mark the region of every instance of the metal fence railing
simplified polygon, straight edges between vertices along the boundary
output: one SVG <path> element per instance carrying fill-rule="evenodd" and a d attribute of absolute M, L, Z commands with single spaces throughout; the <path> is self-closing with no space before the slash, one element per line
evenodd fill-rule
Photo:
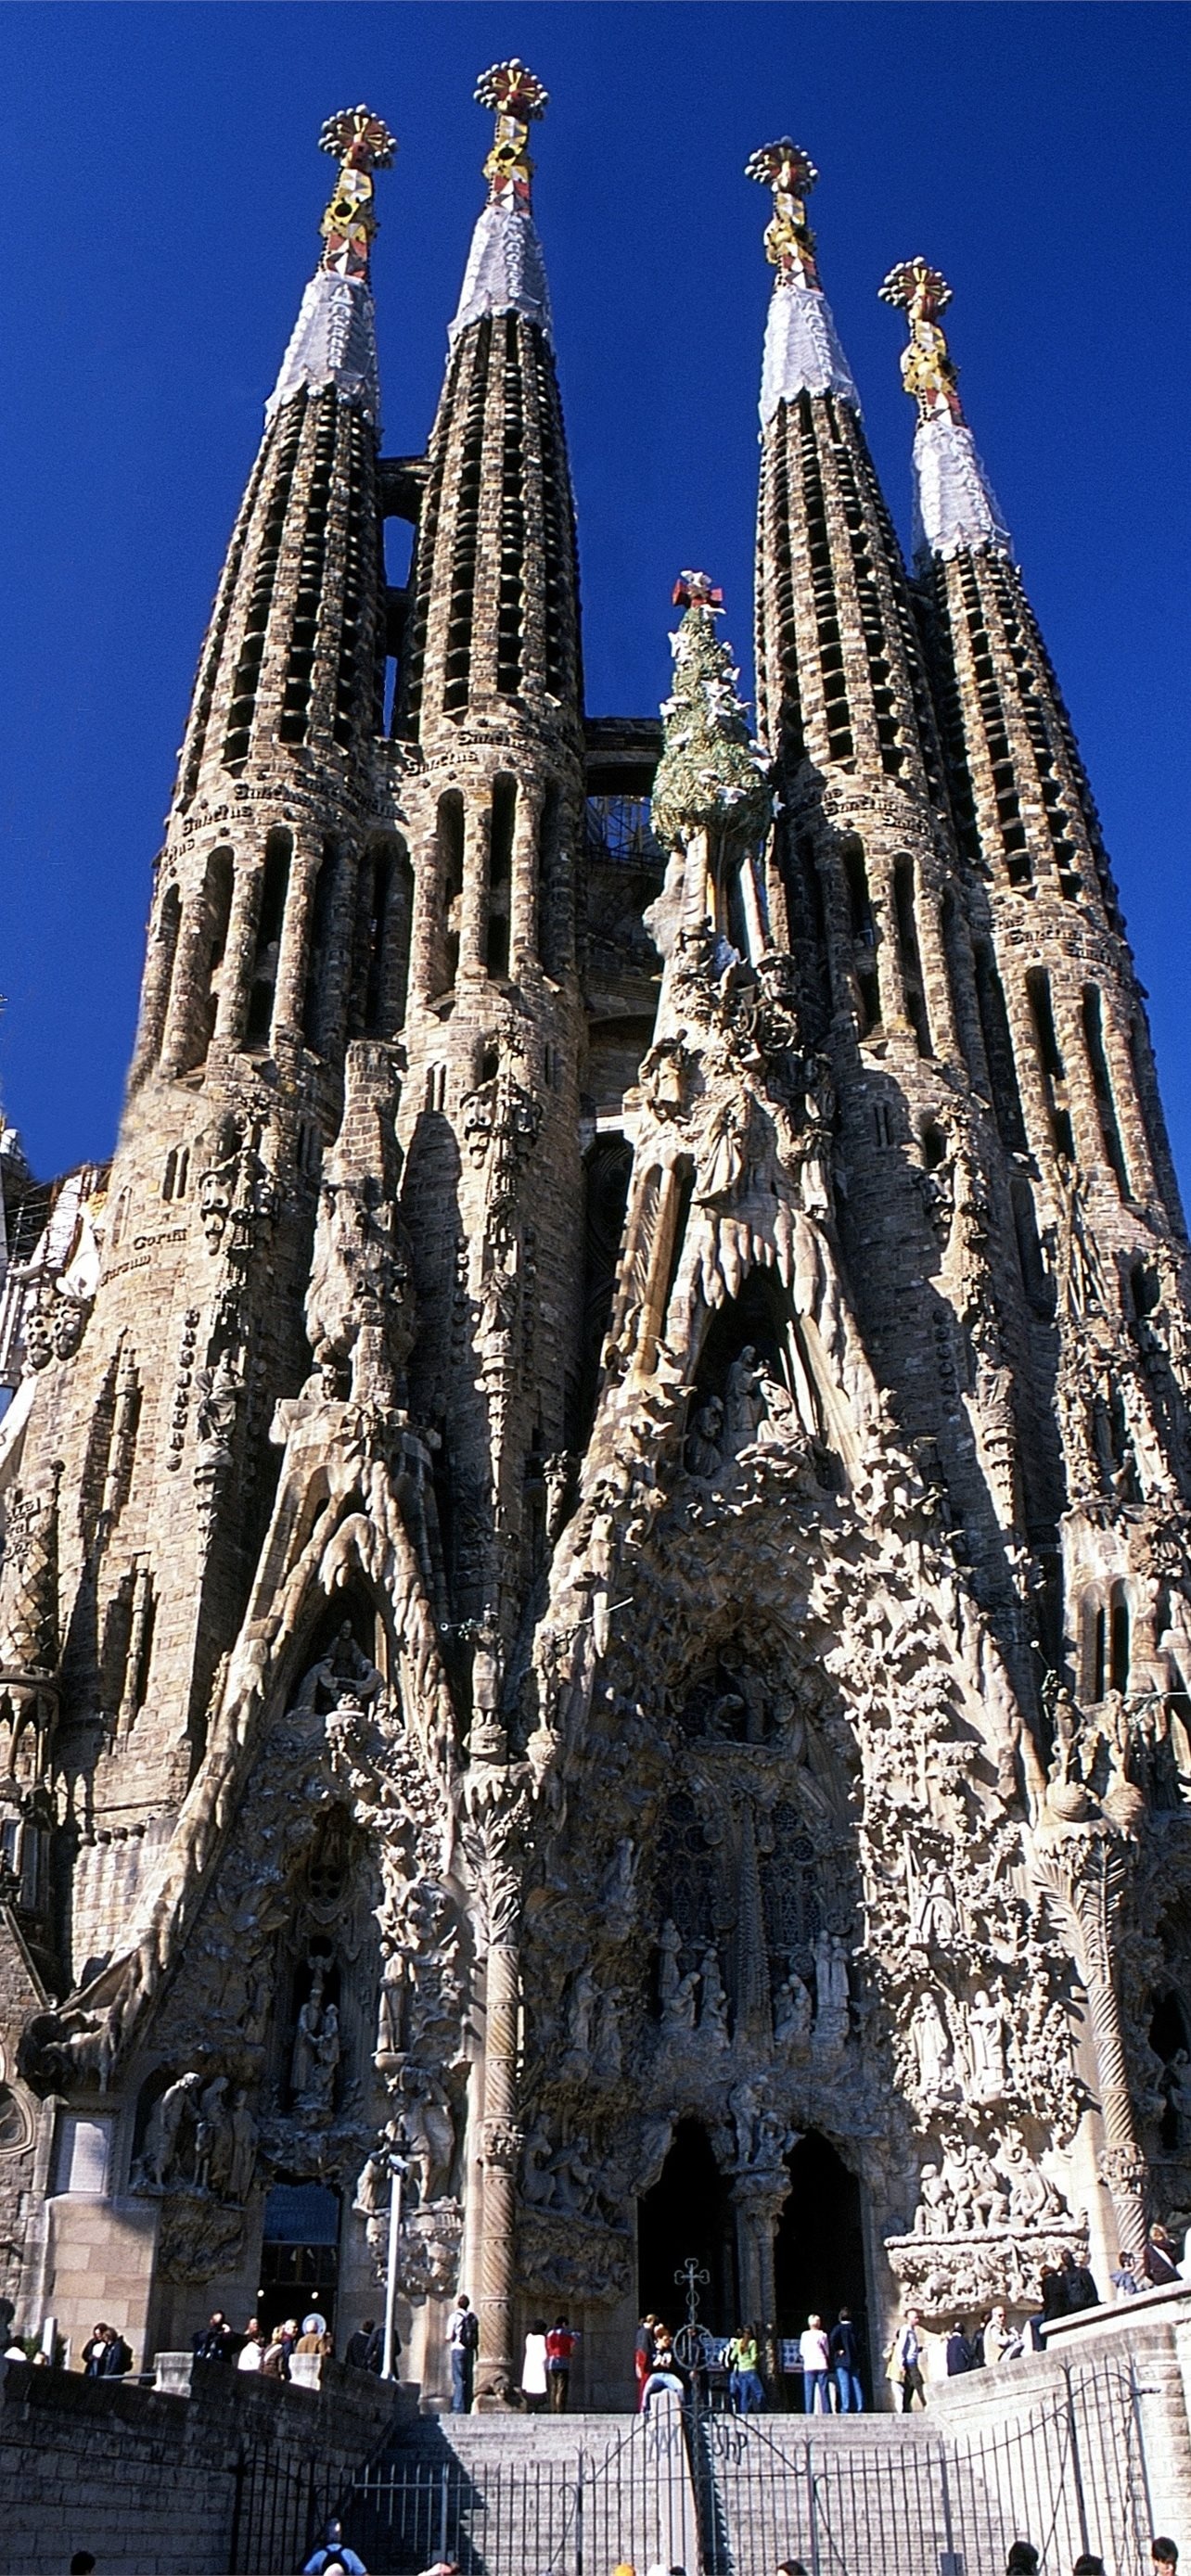
<path fill-rule="evenodd" d="M 668 2404 L 651 2419 L 632 2418 L 611 2438 L 586 2444 L 578 2421 L 568 2450 L 488 2445 L 460 2454 L 442 2433 L 392 2439 L 345 2481 L 314 2460 L 260 2445 L 240 2462 L 230 2566 L 236 2576 L 288 2576 L 310 2553 L 331 2510 L 372 2576 L 412 2576 L 442 2560 L 457 2562 L 463 2576 L 609 2576 L 617 2563 L 684 2569 L 696 2576 L 769 2576 L 783 2560 L 800 2560 L 810 2576 L 1001 2576 L 1012 2540 L 1029 2538 L 1040 2553 L 1042 2576 L 1067 2576 L 1078 2555 L 1094 2551 L 1110 2576 L 1149 2576 L 1150 2512 L 1135 2379 L 1127 2367 L 1070 2365 L 1060 2387 L 997 2420 L 951 2427 L 930 2419 L 748 2417 Z"/>

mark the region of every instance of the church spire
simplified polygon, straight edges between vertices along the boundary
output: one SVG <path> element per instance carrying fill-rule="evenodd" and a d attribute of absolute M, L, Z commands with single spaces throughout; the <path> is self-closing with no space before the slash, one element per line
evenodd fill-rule
<path fill-rule="evenodd" d="M 300 389 L 320 390 L 330 384 L 376 428 L 379 420 L 379 388 L 373 303 L 369 279 L 369 255 L 377 224 L 374 208 L 373 172 L 391 166 L 398 146 L 383 121 L 362 105 L 333 114 L 323 126 L 319 148 L 339 158 L 338 177 L 320 226 L 325 245 L 319 266 L 305 291 L 299 315 L 265 414 L 268 420 Z"/>
<path fill-rule="evenodd" d="M 777 272 L 766 330 L 760 411 L 764 428 L 782 403 L 794 400 L 801 393 L 833 393 L 860 411 L 859 397 L 818 274 L 814 236 L 807 218 L 805 200 L 820 175 L 807 154 L 788 137 L 755 151 L 746 164 L 746 176 L 772 189 L 773 212 L 764 236 L 767 257 Z"/>
<path fill-rule="evenodd" d="M 475 93 L 476 101 L 496 114 L 496 131 L 484 168 L 490 195 L 474 231 L 459 303 L 448 333 L 452 347 L 469 324 L 482 317 L 518 312 L 552 338 L 551 316 L 542 247 L 532 216 L 531 185 L 534 165 L 528 150 L 529 125 L 543 117 L 549 94 L 525 64 L 515 58 L 495 65 L 480 76 Z"/>
<path fill-rule="evenodd" d="M 882 300 L 907 312 L 910 336 L 900 362 L 904 388 L 918 403 L 918 423 L 914 444 L 915 492 L 915 548 L 945 559 L 963 550 L 987 549 L 1012 556 L 1012 541 L 962 412 L 955 368 L 939 318 L 951 300 L 952 291 L 940 272 L 919 256 L 891 268 L 878 291 Z"/>

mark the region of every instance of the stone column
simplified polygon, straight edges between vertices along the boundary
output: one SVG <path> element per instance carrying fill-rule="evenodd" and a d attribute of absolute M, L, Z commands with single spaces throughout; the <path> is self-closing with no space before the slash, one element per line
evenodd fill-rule
<path fill-rule="evenodd" d="M 278 955 L 271 1030 L 271 1041 L 283 1030 L 301 1032 L 313 898 L 321 860 L 321 848 L 297 846 L 291 859 L 289 881 Z"/>
<path fill-rule="evenodd" d="M 217 1041 L 235 1050 L 242 1046 L 247 1023 L 256 950 L 257 929 L 263 890 L 263 859 L 258 855 L 251 864 L 241 856 L 235 870 L 224 957 L 220 970 L 219 994 L 214 1033 Z"/>
<path fill-rule="evenodd" d="M 468 1780 L 469 1800 L 482 1830 L 483 1886 L 488 1933 L 483 2113 L 481 2145 L 484 2178 L 478 2301 L 480 2336 L 477 2396 L 481 2406 L 507 2403 L 514 2377 L 513 2333 L 516 2192 L 524 2136 L 517 2121 L 517 2074 L 520 1997 L 519 1934 L 521 1907 L 522 1838 L 531 1807 L 525 1766 L 475 1763 Z"/>
<path fill-rule="evenodd" d="M 538 918 L 539 872 L 539 843 L 545 792 L 539 785 L 519 784 L 512 854 L 510 947 L 510 970 L 515 976 L 527 960 L 541 959 L 541 936 Z"/>
<path fill-rule="evenodd" d="M 1139 2257 L 1146 2246 L 1145 2162 L 1136 2133 L 1126 2063 L 1119 2005 L 1113 1977 L 1113 1920 L 1125 1887 L 1126 1857 L 1119 1839 L 1103 1827 L 1076 1827 L 1068 1833 L 1045 1878 L 1071 1919 L 1088 1999 L 1100 2088 L 1100 2107 L 1105 2143 L 1101 2169 L 1113 2203 L 1119 2248 L 1127 2257 Z"/>
<path fill-rule="evenodd" d="M 460 911 L 460 971 L 485 967 L 488 918 L 488 880 L 491 815 L 490 794 L 482 806 L 478 806 L 470 795 L 465 806 L 463 884 Z"/>
<path fill-rule="evenodd" d="M 740 2297 L 739 2324 L 755 2323 L 763 2347 L 768 2351 L 775 2320 L 774 2233 L 791 2187 L 785 2168 L 748 2168 L 738 2171 L 731 2186 L 736 2215 L 737 2262 Z"/>

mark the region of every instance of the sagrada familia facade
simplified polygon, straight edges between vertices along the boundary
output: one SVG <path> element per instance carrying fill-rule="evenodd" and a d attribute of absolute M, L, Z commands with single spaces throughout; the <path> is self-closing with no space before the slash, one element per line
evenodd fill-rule
<path fill-rule="evenodd" d="M 427 452 L 382 450 L 369 255 L 390 133 L 362 106 L 324 129 L 339 175 L 217 590 L 155 878 L 138 1033 L 115 1160 L 39 1196 L 8 1139 L 0 1664 L 0 2235 L 17 2323 L 80 2339 L 103 2314 L 148 2358 L 208 2315 L 322 2311 L 341 2336 L 383 2302 L 394 2168 L 403 2368 L 441 2390 L 445 2312 L 464 2288 L 481 2315 L 480 2393 L 500 2400 L 534 2311 L 580 2324 L 584 2403 L 626 2401 L 638 2302 L 677 2316 L 687 2255 L 712 2326 L 754 2315 L 779 2336 L 848 2298 L 878 2351 L 910 2304 L 937 2328 L 999 2295 L 1024 2316 L 1046 2259 L 1087 2251 L 1101 2283 L 1152 2221 L 1191 2209 L 1191 1328 L 1184 1229 L 1137 980 L 1078 747 L 956 388 L 939 271 L 910 258 L 880 288 L 906 318 L 920 548 L 908 575 L 873 466 L 805 213 L 814 166 L 787 138 L 748 165 L 770 191 L 752 735 L 707 576 L 684 572 L 663 718 L 584 718 L 572 494 L 527 143 L 545 93 L 515 60 L 479 83 L 497 128 Z M 413 526 L 409 582 L 385 581 L 385 521 Z"/>

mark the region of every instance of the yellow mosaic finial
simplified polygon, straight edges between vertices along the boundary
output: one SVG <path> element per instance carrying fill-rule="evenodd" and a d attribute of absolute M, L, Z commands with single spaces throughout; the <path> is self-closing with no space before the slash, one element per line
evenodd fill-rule
<path fill-rule="evenodd" d="M 325 242 L 321 267 L 329 272 L 366 280 L 371 242 L 378 227 L 374 210 L 373 170 L 392 165 L 398 145 L 386 125 L 364 105 L 338 112 L 324 123 L 319 148 L 337 157 L 341 164 L 336 185 L 320 226 Z"/>
<path fill-rule="evenodd" d="M 898 264 L 889 272 L 878 291 L 881 300 L 906 312 L 911 336 L 900 360 L 904 389 L 917 401 L 920 419 L 926 420 L 945 412 L 957 421 L 963 418 L 957 386 L 957 373 L 938 319 L 951 300 L 952 292 L 941 272 L 919 257 Z"/>
<path fill-rule="evenodd" d="M 805 199 L 817 181 L 819 173 L 807 154 L 787 137 L 753 153 L 745 167 L 745 176 L 772 189 L 774 210 L 764 236 L 767 258 L 778 271 L 780 283 L 799 283 L 817 290 L 820 286 L 815 253 L 815 239 L 806 215 Z"/>
<path fill-rule="evenodd" d="M 529 125 L 543 116 L 549 95 L 538 79 L 518 57 L 494 65 L 481 75 L 474 94 L 477 102 L 496 114 L 496 131 L 493 145 L 483 166 L 491 204 L 529 210 L 534 165 L 527 149 Z"/>

